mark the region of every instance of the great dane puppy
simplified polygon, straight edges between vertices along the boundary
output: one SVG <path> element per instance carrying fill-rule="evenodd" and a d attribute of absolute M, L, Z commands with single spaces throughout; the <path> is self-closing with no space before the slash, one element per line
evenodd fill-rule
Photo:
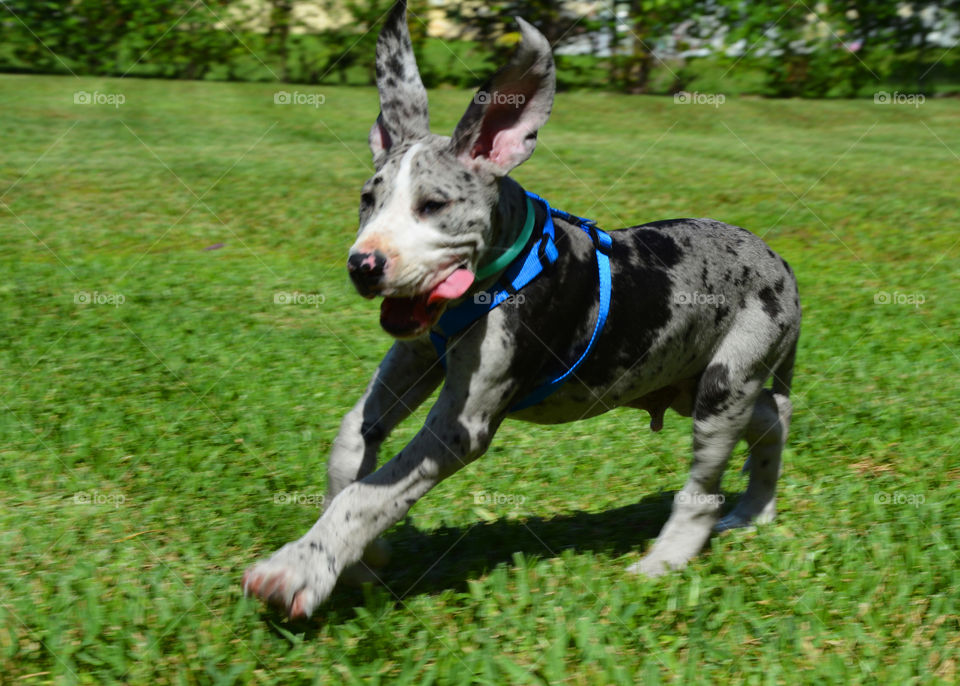
<path fill-rule="evenodd" d="M 471 298 L 482 298 L 502 274 L 476 278 L 481 269 L 518 242 L 528 211 L 526 192 L 506 174 L 530 157 L 553 104 L 556 71 L 547 39 L 529 24 L 518 18 L 522 39 L 512 59 L 479 89 L 450 138 L 429 133 L 427 94 L 419 75 L 407 27 L 405 2 L 398 2 L 384 24 L 377 45 L 376 68 L 381 111 L 368 136 L 376 171 L 362 188 L 357 238 L 349 253 L 348 270 L 361 296 L 382 298 L 380 324 L 396 339 L 361 398 L 343 420 L 328 461 L 328 505 L 307 534 L 246 570 L 243 590 L 282 607 L 292 616 L 308 616 L 328 597 L 341 574 L 377 550 L 377 537 L 403 517 L 414 503 L 438 483 L 484 454 L 505 417 L 545 424 L 577 421 L 623 405 L 649 411 L 653 430 L 660 429 L 666 408 L 693 418 L 693 458 L 689 478 L 675 498 L 672 513 L 646 557 L 629 569 L 652 577 L 683 566 L 702 549 L 711 532 L 771 520 L 775 513 L 775 489 L 791 414 L 788 397 L 801 319 L 796 280 L 788 264 L 748 230 L 707 219 L 664 220 L 610 232 L 611 301 L 606 322 L 588 357 L 556 392 L 529 408 L 511 412 L 515 402 L 567 368 L 585 350 L 599 317 L 597 246 L 576 223 L 554 216 L 558 257 L 516 297 L 507 300 L 448 341 L 442 365 L 428 335 L 444 312 Z M 721 477 L 733 448 L 742 436 L 749 443 L 749 485 L 735 508 L 719 522 Z M 406 447 L 376 471 L 378 449 L 391 430 L 443 383 L 423 427 Z M 548 217 L 543 204 L 533 203 L 537 239 Z"/>

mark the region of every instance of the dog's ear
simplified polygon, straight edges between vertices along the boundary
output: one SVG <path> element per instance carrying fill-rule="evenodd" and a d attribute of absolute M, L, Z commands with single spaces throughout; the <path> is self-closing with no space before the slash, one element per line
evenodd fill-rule
<path fill-rule="evenodd" d="M 517 18 L 520 27 L 522 39 L 508 64 L 495 73 L 477 92 L 455 130 L 451 142 L 454 153 L 469 166 L 501 177 L 530 157 L 535 147 L 537 133 L 549 117 L 556 89 L 554 61 L 548 41 L 538 30 L 521 18 Z"/>
<path fill-rule="evenodd" d="M 373 154 L 375 166 L 379 164 L 390 147 L 405 140 L 415 140 L 429 135 L 429 123 L 427 94 L 420 76 L 414 54 L 406 17 L 406 0 L 398 0 L 392 9 L 379 35 L 376 50 L 376 75 L 381 111 L 369 134 L 369 143 Z"/>

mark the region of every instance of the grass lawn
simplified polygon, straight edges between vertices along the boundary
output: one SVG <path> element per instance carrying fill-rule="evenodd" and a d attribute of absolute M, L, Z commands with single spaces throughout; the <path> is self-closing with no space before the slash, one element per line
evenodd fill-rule
<path fill-rule="evenodd" d="M 931 99 L 922 105 L 730 99 L 718 107 L 587 92 L 560 95 L 534 157 L 514 176 L 558 207 L 597 219 L 607 228 L 678 216 L 711 216 L 762 234 L 798 274 L 805 318 L 794 388 L 795 413 L 775 524 L 718 536 L 688 570 L 654 581 L 624 575 L 659 531 L 689 463 L 690 420 L 670 415 L 661 434 L 649 433 L 646 413 L 622 409 L 582 423 L 550 428 L 506 422 L 489 454 L 429 494 L 389 536 L 394 554 L 382 588 L 339 589 L 308 623 L 292 623 L 240 595 L 239 578 L 247 565 L 301 534 L 314 521 L 325 486 L 325 458 L 342 415 L 355 401 L 390 341 L 378 326 L 378 304 L 358 298 L 346 280 L 345 255 L 355 233 L 359 186 L 371 171 L 365 137 L 378 109 L 373 89 L 286 89 L 325 97 L 319 106 L 274 105 L 275 85 L 0 76 L 4 112 L 0 178 L 0 681 L 7 683 L 255 683 L 630 684 L 666 682 L 752 684 L 955 683 L 960 676 L 960 478 L 958 413 L 960 290 L 960 105 Z M 432 91 L 434 130 L 450 132 L 471 95 L 463 90 Z M 741 447 L 723 484 L 731 502 L 744 487 Z M 124 104 L 74 104 L 75 91 L 124 96 Z M 415 433 L 421 410 L 385 446 L 391 454 Z M 299 304 L 277 305 L 277 294 L 296 292 Z"/>

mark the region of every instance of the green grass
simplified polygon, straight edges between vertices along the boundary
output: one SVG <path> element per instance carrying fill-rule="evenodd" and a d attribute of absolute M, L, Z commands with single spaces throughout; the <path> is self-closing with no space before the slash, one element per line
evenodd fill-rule
<path fill-rule="evenodd" d="M 430 493 L 388 537 L 395 549 L 384 588 L 340 589 L 309 623 L 291 623 L 240 595 L 239 578 L 247 565 L 304 532 L 317 516 L 316 504 L 277 504 L 281 492 L 307 502 L 325 489 L 325 456 L 341 419 L 390 343 L 377 326 L 377 304 L 357 298 L 345 279 L 344 258 L 354 232 L 359 187 L 370 171 L 365 135 L 378 108 L 369 89 L 298 89 L 326 95 L 320 108 L 274 106 L 272 85 L 2 76 L 4 138 L 0 160 L 0 379 L 0 681 L 12 683 L 659 683 L 956 683 L 960 655 L 957 386 L 960 375 L 957 189 L 960 185 L 960 106 L 932 100 L 918 108 L 849 101 L 729 100 L 718 108 L 588 92 L 560 95 L 535 157 L 514 176 L 570 212 L 596 217 L 605 228 L 677 216 L 712 216 L 763 234 L 799 274 L 805 319 L 794 389 L 795 414 L 775 525 L 720 535 L 686 571 L 653 582 L 623 574 L 655 537 L 688 467 L 690 420 L 671 416 L 661 434 L 650 434 L 644 413 L 622 409 L 590 421 L 551 429 L 507 422 L 488 455 Z M 434 130 L 450 131 L 471 96 L 464 90 L 432 92 Z M 125 94 L 120 108 L 73 105 L 76 90 Z M 288 290 L 317 295 L 318 306 L 276 306 L 274 294 Z M 723 485 L 731 500 L 744 488 L 741 447 Z M 874 303 L 880 291 L 923 298 L 922 305 Z M 423 410 L 387 443 L 388 455 L 412 436 Z M 512 497 L 508 505 L 476 504 L 478 491 Z M 76 303 L 83 292 L 116 305 Z"/>

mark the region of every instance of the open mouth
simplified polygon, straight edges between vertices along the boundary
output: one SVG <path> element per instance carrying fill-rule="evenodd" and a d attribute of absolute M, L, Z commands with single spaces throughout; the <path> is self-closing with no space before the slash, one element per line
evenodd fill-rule
<path fill-rule="evenodd" d="M 469 269 L 462 267 L 457 269 L 426 293 L 411 297 L 385 297 L 381 304 L 380 322 L 383 330 L 397 338 L 407 338 L 419 336 L 431 328 L 442 314 L 447 303 L 460 297 L 468 290 L 476 277 Z"/>

